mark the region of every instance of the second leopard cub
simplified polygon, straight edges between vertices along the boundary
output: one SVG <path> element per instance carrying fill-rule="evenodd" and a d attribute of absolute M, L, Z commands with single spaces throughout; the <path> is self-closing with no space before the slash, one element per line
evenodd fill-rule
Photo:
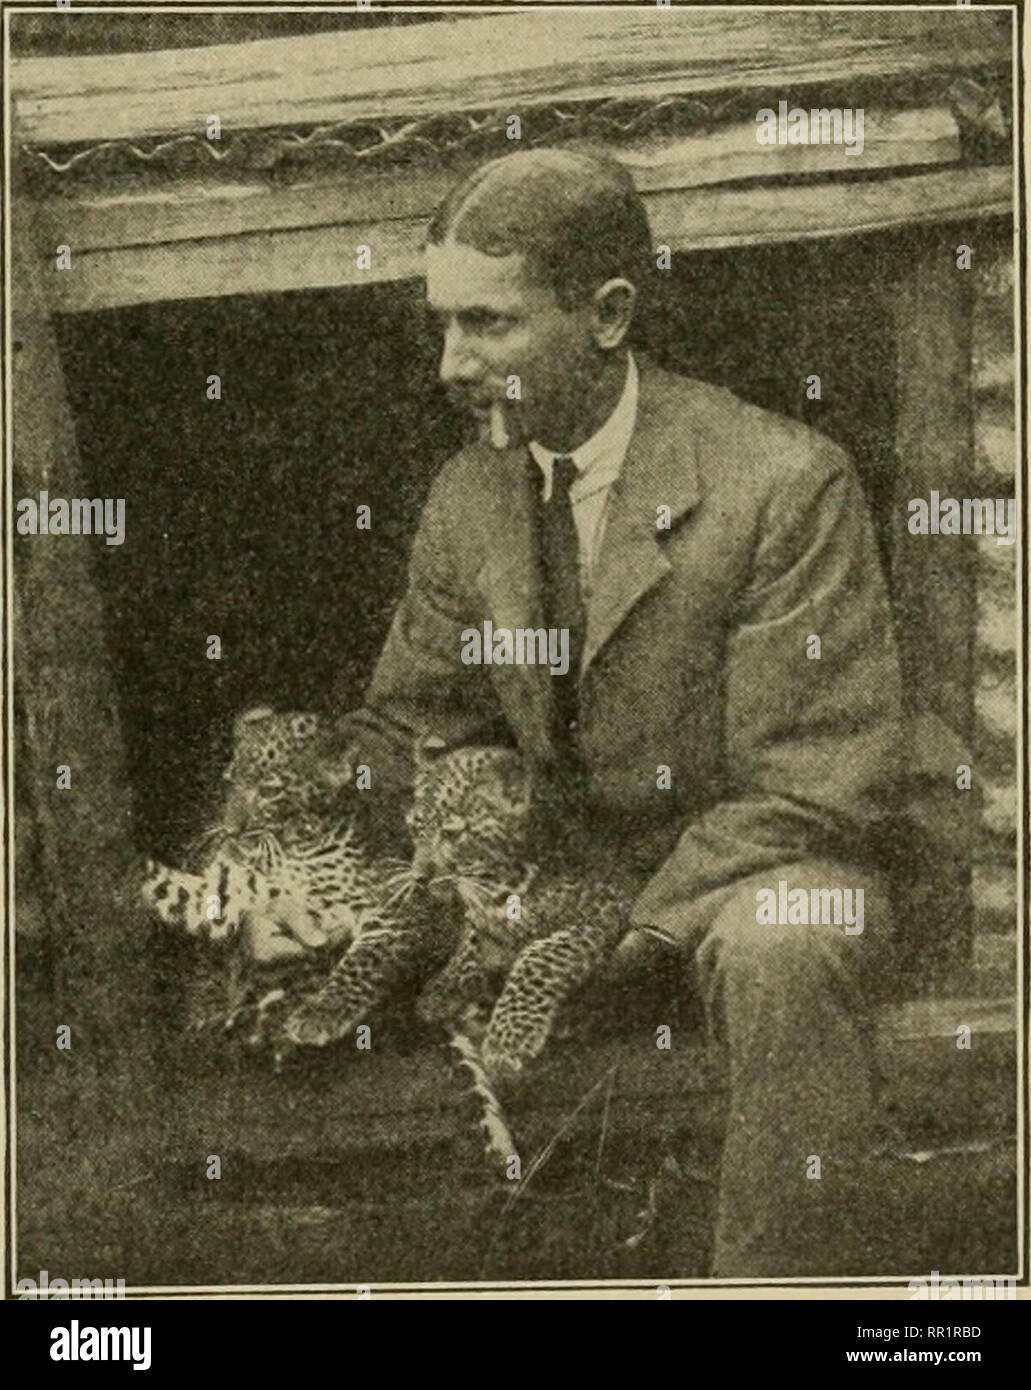
<path fill-rule="evenodd" d="M 478 1005 L 491 1010 L 481 1045 L 482 1064 L 494 1080 L 515 1074 L 544 1051 L 562 1005 L 601 966 L 627 929 L 629 902 L 616 891 L 558 873 L 541 874 L 526 860 L 531 803 L 530 780 L 516 751 L 502 748 L 462 748 L 448 752 L 439 738 L 422 739 L 416 750 L 413 805 L 407 817 L 414 848 L 406 894 L 411 904 L 421 897 L 433 905 L 414 914 L 406 925 L 391 922 L 370 926 L 341 956 L 322 987 L 303 999 L 286 1018 L 285 1033 L 295 1044 L 320 1046 L 346 1035 L 402 985 L 422 985 L 416 1011 L 426 1020 L 455 1024 Z"/>

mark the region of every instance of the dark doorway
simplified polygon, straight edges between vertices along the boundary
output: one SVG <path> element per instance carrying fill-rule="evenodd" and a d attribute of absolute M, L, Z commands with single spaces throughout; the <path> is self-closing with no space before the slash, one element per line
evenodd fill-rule
<path fill-rule="evenodd" d="M 162 303 L 59 319 L 58 334 L 90 494 L 126 498 L 126 543 L 93 548 L 106 604 L 108 637 L 122 692 L 122 713 L 141 849 L 173 861 L 212 814 L 237 712 L 254 705 L 331 710 L 357 705 L 404 581 L 407 550 L 430 483 L 444 459 L 460 445 L 464 428 L 435 379 L 437 347 L 416 280 L 358 289 Z M 894 414 L 894 353 L 884 300 L 868 288 L 885 282 L 882 258 L 901 254 L 898 235 L 675 256 L 659 302 L 639 325 L 638 342 L 666 366 L 730 387 L 746 398 L 814 425 L 848 449 L 856 461 L 883 538 L 889 500 Z M 372 507 L 372 531 L 356 530 L 356 506 Z M 821 400 L 806 399 L 806 377 L 821 377 Z M 205 656 L 210 635 L 221 639 L 221 660 Z M 207 399 L 207 381 L 220 377 L 221 400 Z"/>

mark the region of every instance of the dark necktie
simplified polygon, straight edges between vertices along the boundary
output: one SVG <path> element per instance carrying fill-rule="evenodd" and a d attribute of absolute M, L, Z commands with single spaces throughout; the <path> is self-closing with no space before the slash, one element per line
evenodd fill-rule
<path fill-rule="evenodd" d="M 557 730 L 559 741 L 565 743 L 574 735 L 578 711 L 578 678 L 586 624 L 580 582 L 579 545 L 569 488 L 578 475 L 573 459 L 568 456 L 557 456 L 553 462 L 551 496 L 540 507 L 540 551 L 543 612 L 548 629 L 567 629 L 569 634 L 569 667 L 566 674 L 551 676 L 558 725 Z"/>

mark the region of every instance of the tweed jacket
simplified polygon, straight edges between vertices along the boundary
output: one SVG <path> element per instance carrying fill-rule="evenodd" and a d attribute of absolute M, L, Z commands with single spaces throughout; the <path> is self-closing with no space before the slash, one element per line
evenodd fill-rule
<path fill-rule="evenodd" d="M 583 806 L 601 862 L 622 864 L 635 885 L 634 923 L 674 941 L 687 940 L 741 878 L 811 858 L 858 849 L 884 832 L 892 810 L 900 756 L 900 683 L 889 601 L 867 505 L 852 465 L 840 448 L 805 426 L 745 403 L 725 389 L 671 374 L 644 358 L 641 367 L 638 415 L 623 469 L 610 494 L 606 526 L 591 586 L 580 678 L 579 748 L 586 776 Z M 431 730 L 451 744 L 513 742 L 542 770 L 556 765 L 547 666 L 462 664 L 462 632 L 471 627 L 541 627 L 531 489 L 526 450 L 496 451 L 478 442 L 447 461 L 434 481 L 411 552 L 408 586 L 395 614 L 361 711 L 345 721 L 382 797 L 409 781 L 411 738 Z"/>

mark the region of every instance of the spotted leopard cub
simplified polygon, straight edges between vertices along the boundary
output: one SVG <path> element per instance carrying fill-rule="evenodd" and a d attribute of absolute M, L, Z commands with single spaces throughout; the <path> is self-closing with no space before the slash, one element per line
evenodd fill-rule
<path fill-rule="evenodd" d="M 392 913 L 369 926 L 341 957 L 321 988 L 301 1001 L 285 1021 L 285 1036 L 296 1045 L 324 1046 L 350 1034 L 371 1012 L 393 1001 L 401 991 L 417 988 L 449 962 L 460 977 L 466 1003 L 483 994 L 488 987 L 475 953 L 463 950 L 470 913 L 483 911 L 490 902 L 504 901 L 521 888 L 529 802 L 521 761 L 513 750 L 490 747 L 462 747 L 447 751 L 440 739 L 428 738 L 416 744 L 412 804 L 406 815 L 414 852 L 405 872 L 396 877 L 390 900 Z M 439 841 L 451 845 L 453 864 L 441 870 L 435 863 L 432 846 Z M 463 964 L 450 960 L 458 951 Z"/>
<path fill-rule="evenodd" d="M 479 1048 L 487 1075 L 496 1082 L 515 1078 L 542 1054 L 568 1001 L 600 970 L 627 931 L 631 902 L 617 889 L 606 884 L 582 883 L 565 876 L 537 876 L 530 881 L 520 903 L 522 947 L 504 978 Z M 475 968 L 465 963 L 470 957 L 495 963 L 508 953 L 497 950 L 507 921 L 507 908 L 495 906 L 471 920 L 464 945 L 418 1003 L 423 1018 L 447 1021 L 454 1018 L 464 996 L 464 980 L 475 976 Z"/>
<path fill-rule="evenodd" d="M 480 1011 L 489 1016 L 481 1043 L 481 1058 L 493 1080 L 514 1076 L 543 1052 L 563 1006 L 606 960 L 627 929 L 629 902 L 616 892 L 560 874 L 539 875 L 527 857 L 532 791 L 528 774 L 515 750 L 492 748 L 447 749 L 439 739 L 428 738 L 417 747 L 413 803 L 408 819 L 413 843 L 409 895 L 426 894 L 433 905 L 419 929 L 386 927 L 365 934 L 342 956 L 323 989 L 288 1017 L 286 1028 L 295 1041 L 321 1044 L 346 1034 L 401 983 L 424 982 L 416 1008 L 424 1020 L 463 1026 Z"/>
<path fill-rule="evenodd" d="M 332 950 L 344 947 L 382 910 L 387 863 L 372 864 L 359 842 L 352 822 L 340 814 L 339 792 L 350 770 L 331 767 L 320 754 L 320 720 L 313 714 L 279 714 L 263 708 L 244 713 L 235 724 L 233 757 L 223 776 L 228 784 L 220 823 L 202 837 L 208 848 L 200 873 L 191 873 L 150 862 L 141 890 L 143 901 L 165 922 L 191 936 L 214 942 L 234 942 L 249 916 L 262 915 L 299 929 L 316 928 Z M 314 979 L 326 970 L 324 953 L 309 954 L 297 947 Z"/>

